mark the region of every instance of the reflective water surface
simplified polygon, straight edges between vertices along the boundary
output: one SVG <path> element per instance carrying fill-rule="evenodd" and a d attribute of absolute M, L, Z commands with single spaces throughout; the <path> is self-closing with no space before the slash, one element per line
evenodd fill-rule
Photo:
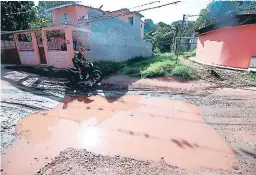
<path fill-rule="evenodd" d="M 33 174 L 39 169 L 49 162 L 63 150 L 69 147 L 82 148 L 97 153 L 111 155 L 119 154 L 121 156 L 131 157 L 136 159 L 158 161 L 163 158 L 169 164 L 192 170 L 197 170 L 203 167 L 218 169 L 230 169 L 230 167 L 235 161 L 235 156 L 233 152 L 221 137 L 217 134 L 215 130 L 208 125 L 204 123 L 203 115 L 195 105 L 177 101 L 160 98 L 135 95 L 125 95 L 118 99 L 113 99 L 98 95 L 91 97 L 67 97 L 54 109 L 50 111 L 43 111 L 20 120 L 17 125 L 17 138 L 14 144 L 9 147 L 2 157 L 2 162 L 3 174 Z"/>

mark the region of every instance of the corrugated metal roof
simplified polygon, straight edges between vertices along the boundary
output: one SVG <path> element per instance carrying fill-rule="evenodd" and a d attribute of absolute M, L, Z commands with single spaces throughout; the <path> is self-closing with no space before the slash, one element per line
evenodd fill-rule
<path fill-rule="evenodd" d="M 217 21 L 219 22 L 207 26 L 199 29 L 196 32 L 200 35 L 204 34 L 213 30 L 215 30 L 226 27 L 230 27 L 246 25 L 251 24 L 256 24 L 256 14 L 239 14 L 241 15 L 236 15 L 234 18 L 235 22 L 231 20 L 224 20 L 224 22 L 220 21 Z"/>

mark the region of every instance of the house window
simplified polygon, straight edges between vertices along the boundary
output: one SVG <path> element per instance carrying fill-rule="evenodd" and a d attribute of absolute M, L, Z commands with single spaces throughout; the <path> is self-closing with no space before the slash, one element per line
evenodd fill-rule
<path fill-rule="evenodd" d="M 61 13 L 61 24 L 68 24 L 68 14 L 67 13 L 63 13 L 62 15 Z"/>
<path fill-rule="evenodd" d="M 133 17 L 128 17 L 128 22 L 133 25 Z"/>

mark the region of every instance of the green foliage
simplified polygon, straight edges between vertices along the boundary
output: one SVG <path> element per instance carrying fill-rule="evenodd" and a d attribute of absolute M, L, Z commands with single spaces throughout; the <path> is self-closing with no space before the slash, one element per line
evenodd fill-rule
<path fill-rule="evenodd" d="M 119 72 L 120 74 L 124 74 L 136 77 L 145 78 L 149 78 L 161 76 L 170 74 L 171 75 L 179 76 L 180 77 L 184 79 L 194 79 L 193 72 L 190 68 L 185 66 L 175 59 L 175 56 L 171 53 L 163 53 L 165 54 L 160 54 L 154 57 L 150 58 L 140 58 L 139 60 L 135 61 L 136 60 L 130 61 L 126 61 L 130 64 L 126 64 L 123 69 L 122 68 Z M 185 68 L 180 69 L 181 65 L 182 66 L 186 67 Z"/>
<path fill-rule="evenodd" d="M 112 61 L 96 61 L 95 63 L 94 61 L 94 65 L 99 67 L 99 70 L 102 72 L 103 76 L 111 75 L 111 74 L 115 73 L 124 67 L 124 65 L 126 64 Z"/>
<path fill-rule="evenodd" d="M 153 46 L 153 50 L 158 49 L 156 50 L 160 50 L 160 52 L 170 52 L 170 46 L 171 46 L 173 41 L 172 40 L 174 36 L 174 32 L 171 27 L 171 26 L 161 22 L 158 25 L 157 23 L 155 30 L 152 30 L 146 33 L 145 34 L 144 39 L 145 39 L 151 42 Z"/>
<path fill-rule="evenodd" d="M 41 28 L 46 27 L 51 24 L 50 21 L 50 20 L 42 18 L 36 17 L 36 20 L 32 21 L 30 24 L 30 28 L 33 29 Z"/>
<path fill-rule="evenodd" d="M 240 11 L 242 11 L 248 8 L 250 4 L 253 8 L 254 7 L 256 6 L 256 2 L 254 1 L 214 1 L 210 3 L 209 3 L 206 9 L 202 9 L 199 14 L 199 16 L 196 21 L 196 27 L 194 28 L 198 29 L 203 27 L 220 21 L 223 23 L 230 21 L 232 18 L 231 14 L 233 13 L 234 14 Z"/>
<path fill-rule="evenodd" d="M 26 30 L 30 28 L 30 23 L 34 21 L 36 18 L 36 9 L 33 1 L 1 1 L 1 30 L 4 31 L 5 31 Z"/>
<path fill-rule="evenodd" d="M 192 69 L 185 65 L 178 63 L 174 68 L 171 73 L 172 75 L 181 77 L 182 78 L 185 80 L 191 80 L 195 78 L 194 74 L 195 76 L 195 74 Z"/>
<path fill-rule="evenodd" d="M 151 19 L 145 19 L 144 22 L 144 32 L 146 33 L 150 31 L 154 31 L 156 27 L 156 23 L 155 25 Z"/>
<path fill-rule="evenodd" d="M 139 56 L 137 57 L 135 57 L 126 61 L 127 66 L 128 65 L 132 65 L 133 63 L 137 63 L 136 62 L 145 60 L 145 57 Z"/>
<path fill-rule="evenodd" d="M 190 52 L 186 52 L 182 53 L 183 58 L 195 57 L 196 55 L 196 50 L 194 50 Z"/>
<path fill-rule="evenodd" d="M 151 42 L 153 46 L 153 51 L 156 55 L 157 54 L 165 52 L 173 52 L 175 49 L 175 38 L 181 35 L 182 36 L 192 36 L 197 28 L 196 22 L 194 21 L 186 21 L 183 25 L 183 30 L 181 30 L 182 28 L 182 20 L 177 20 L 179 21 L 175 21 L 170 25 L 166 24 L 162 22 L 158 23 L 154 29 L 149 31 L 145 33 L 144 39 L 145 39 Z"/>
<path fill-rule="evenodd" d="M 141 72 L 141 77 L 144 78 L 149 77 L 147 78 L 153 77 L 162 76 L 170 73 L 171 71 L 175 66 L 175 61 L 171 60 L 166 60 L 162 62 L 156 62 L 152 64 L 148 67 L 142 71 Z"/>
<path fill-rule="evenodd" d="M 155 49 L 154 47 L 153 53 L 156 55 L 160 54 L 161 52 L 159 48 L 157 46 Z"/>

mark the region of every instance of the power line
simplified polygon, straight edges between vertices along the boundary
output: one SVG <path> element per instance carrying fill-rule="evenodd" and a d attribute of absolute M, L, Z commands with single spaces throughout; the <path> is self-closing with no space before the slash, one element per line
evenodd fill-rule
<path fill-rule="evenodd" d="M 132 9 L 144 6 L 156 3 L 160 3 L 160 1 L 154 1 L 152 2 L 151 2 L 144 4 L 134 7 L 128 8 L 131 9 Z"/>
<path fill-rule="evenodd" d="M 138 12 L 140 12 L 153 9 L 159 8 L 170 5 L 179 3 L 182 1 L 177 1 L 173 2 L 165 4 L 159 6 L 148 8 L 142 10 L 138 10 Z"/>
<path fill-rule="evenodd" d="M 133 13 L 129 11 L 129 12 L 124 13 L 116 15 L 110 16 L 104 16 L 106 17 L 102 16 L 96 17 L 94 18 L 95 20 L 88 21 L 84 22 L 88 24 L 90 23 L 99 21 L 108 19 L 118 17 L 127 15 Z M 165 4 L 158 6 L 147 8 L 140 10 L 135 11 L 137 12 L 141 12 L 153 9 L 159 8 L 170 5 L 176 4 L 182 2 L 180 1 L 176 1 L 174 2 L 173 2 Z"/>

